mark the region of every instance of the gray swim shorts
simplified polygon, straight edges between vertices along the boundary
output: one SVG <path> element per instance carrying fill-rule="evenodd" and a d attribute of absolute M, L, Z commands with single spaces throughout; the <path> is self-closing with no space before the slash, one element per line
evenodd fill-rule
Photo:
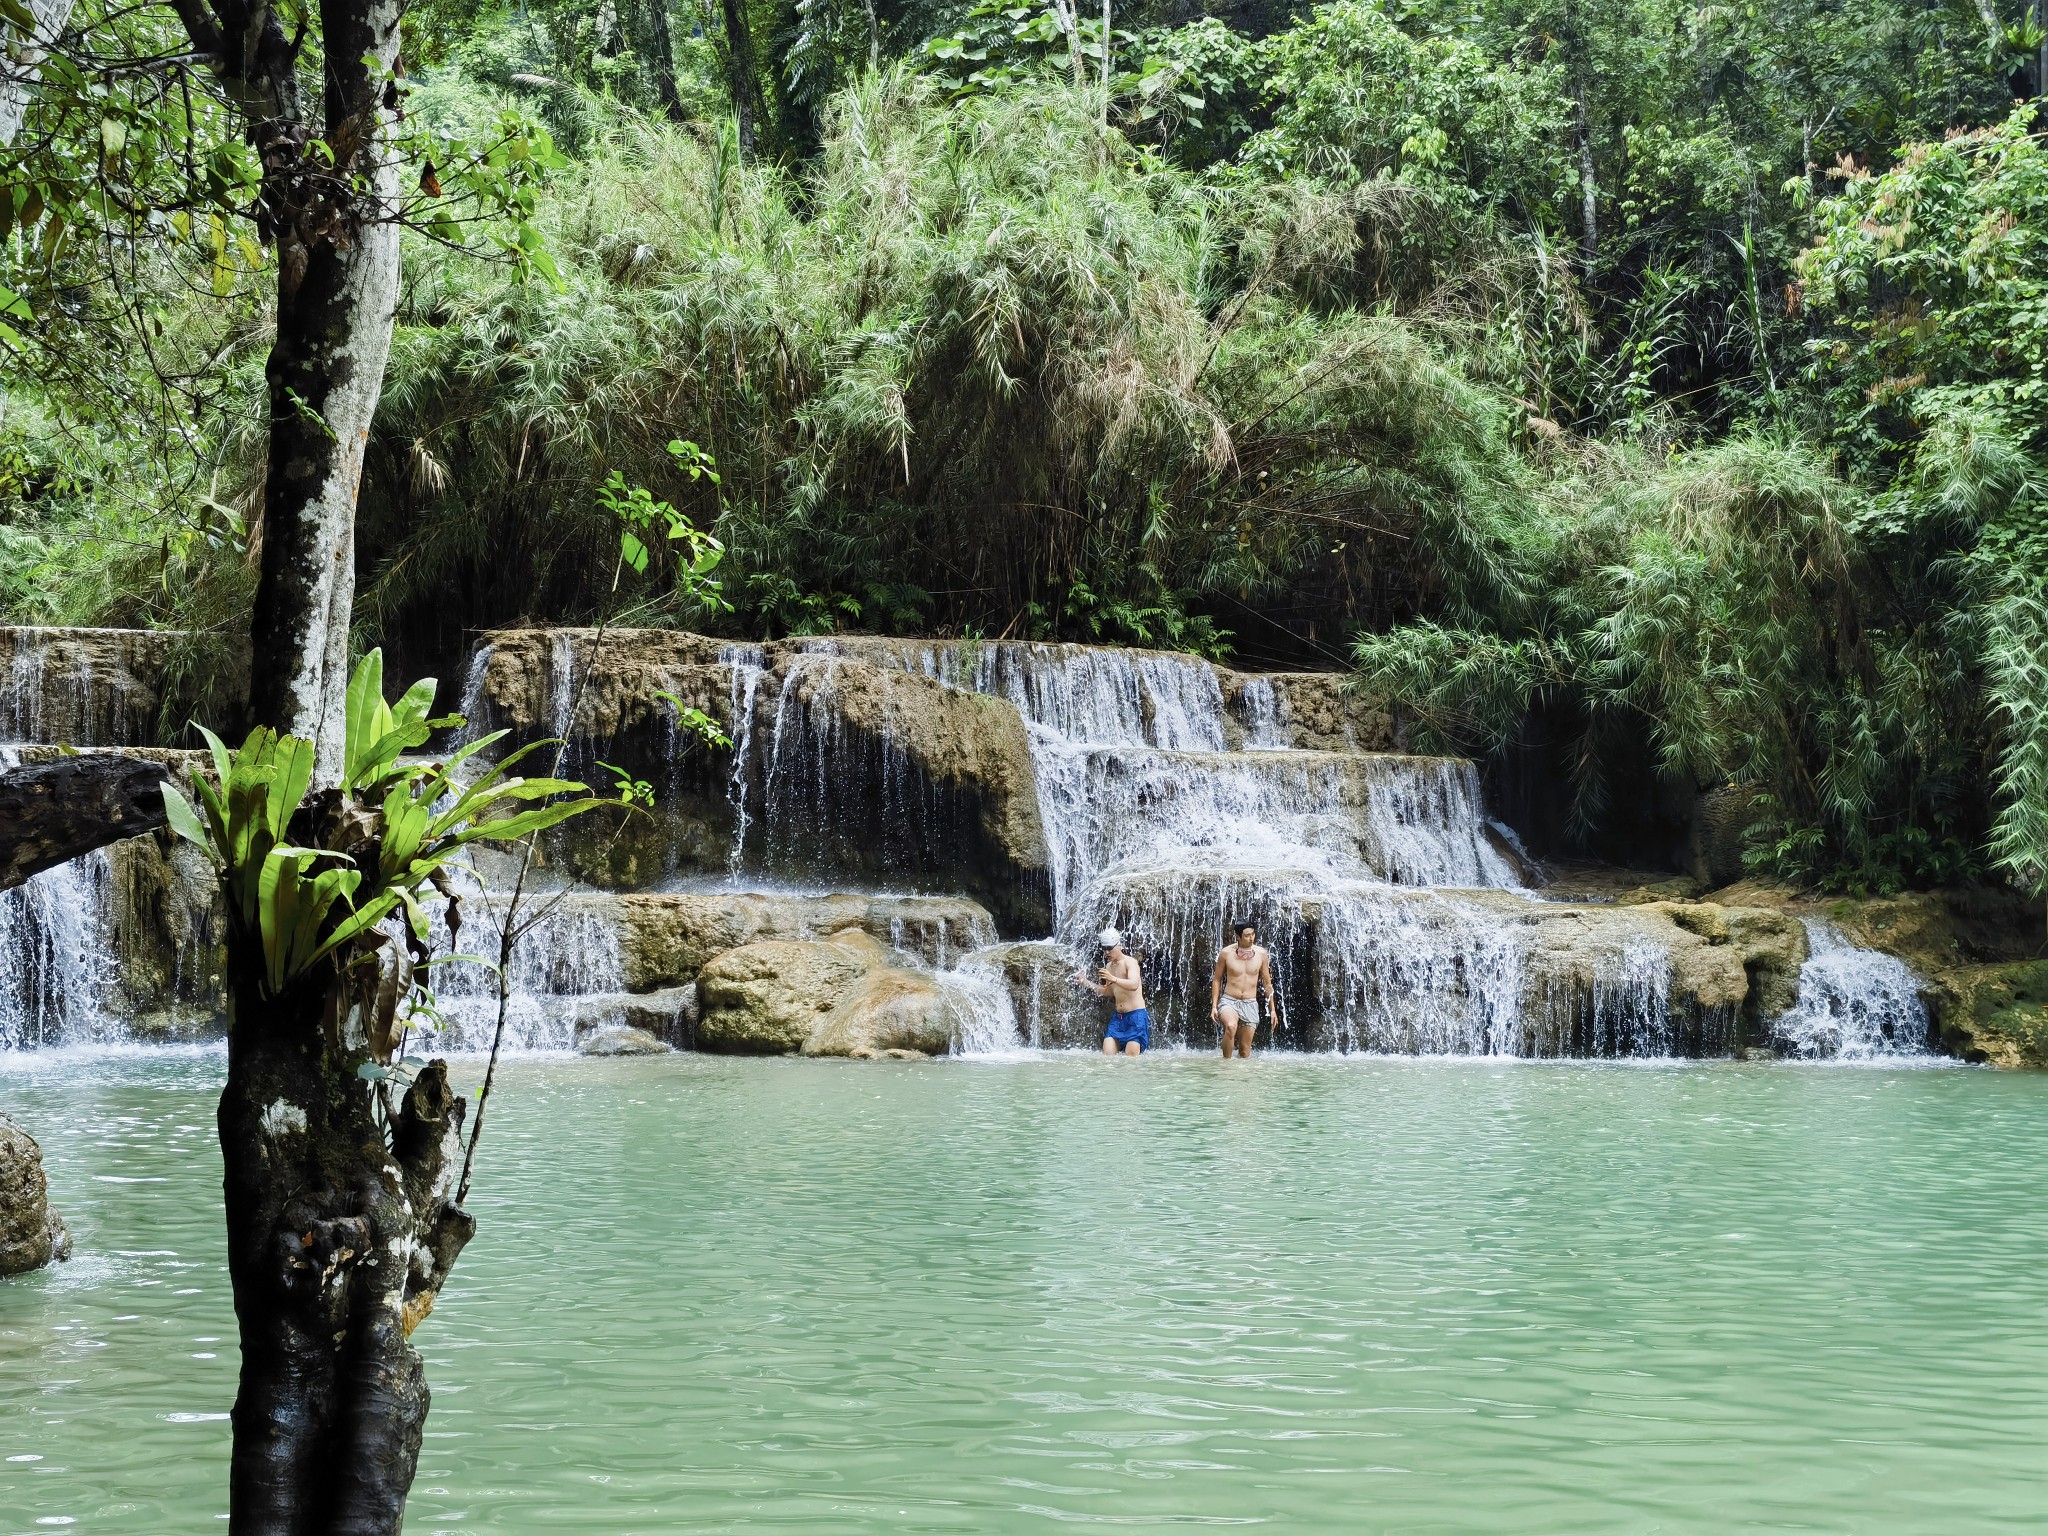
<path fill-rule="evenodd" d="M 1224 995 L 1219 998 L 1218 1009 L 1224 1015 L 1222 1022 L 1226 1027 L 1234 1023 L 1251 1026 L 1255 1030 L 1259 1023 L 1259 1010 L 1256 998 L 1246 999 Z M 1232 1014 L 1236 1016 L 1233 1022 Z"/>

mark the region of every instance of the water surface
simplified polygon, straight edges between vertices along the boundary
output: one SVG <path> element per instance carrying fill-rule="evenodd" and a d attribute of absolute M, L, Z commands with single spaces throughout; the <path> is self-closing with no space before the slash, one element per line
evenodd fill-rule
<path fill-rule="evenodd" d="M 1466 1063 L 1266 1058 L 1247 1065 L 1171 1056 L 1135 1063 L 1070 1058 L 923 1064 L 671 1059 L 515 1062 L 481 1151 L 480 1234 L 422 1336 L 435 1398 L 409 1532 L 1049 1532 L 1079 1524 L 1138 1531 L 1253 1524 L 1281 1532 L 2037 1532 L 2048 1517 L 2048 1200 L 2048 1078 L 1878 1067 Z M 80 1258 L 0 1288 L 0 1533 L 205 1531 L 224 1508 L 227 1415 L 236 1369 L 212 1125 L 219 1056 L 52 1056 L 0 1058 L 0 1100 L 39 1134 Z"/>

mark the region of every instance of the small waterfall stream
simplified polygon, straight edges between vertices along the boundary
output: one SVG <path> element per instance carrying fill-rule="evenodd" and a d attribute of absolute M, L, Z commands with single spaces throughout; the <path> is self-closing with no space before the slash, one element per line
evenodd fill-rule
<path fill-rule="evenodd" d="M 1791 1053 L 1800 1057 L 1857 1060 L 1926 1054 L 1930 1021 L 1916 976 L 1897 958 L 1855 947 L 1833 926 L 1815 918 L 1803 919 L 1811 952 L 1801 971 L 1798 997 L 1794 1007 L 1775 1022 L 1775 1034 Z"/>
<path fill-rule="evenodd" d="M 112 874 L 108 853 L 102 850 L 37 874 L 22 885 L 0 893 L 0 1051 L 94 1041 L 120 1030 L 102 1007 L 110 992 L 117 957 L 109 940 L 113 929 Z"/>

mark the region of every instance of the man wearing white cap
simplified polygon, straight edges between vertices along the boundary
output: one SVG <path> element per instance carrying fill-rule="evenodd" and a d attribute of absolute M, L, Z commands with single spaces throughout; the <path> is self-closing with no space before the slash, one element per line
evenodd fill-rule
<path fill-rule="evenodd" d="M 1103 1053 L 1138 1055 L 1149 1046 L 1149 1021 L 1138 960 L 1124 951 L 1119 931 L 1106 927 L 1098 937 L 1106 953 L 1096 983 L 1077 973 L 1076 980 L 1098 996 L 1112 996 L 1115 1008 L 1102 1040 Z"/>

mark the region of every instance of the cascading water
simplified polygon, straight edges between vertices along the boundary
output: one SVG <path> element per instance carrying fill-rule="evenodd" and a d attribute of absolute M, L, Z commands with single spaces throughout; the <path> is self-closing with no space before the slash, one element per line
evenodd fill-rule
<path fill-rule="evenodd" d="M 617 934 L 609 919 L 579 903 L 529 897 L 529 911 L 545 910 L 545 915 L 515 943 L 510 964 L 505 1049 L 522 1052 L 570 1049 L 582 1030 L 624 1022 L 625 990 Z M 433 1048 L 473 1052 L 490 1050 L 496 1025 L 497 975 L 489 964 L 459 960 L 435 967 L 431 983 L 443 1025 Z M 503 898 L 492 898 L 490 919 L 481 912 L 482 898 L 465 898 L 470 918 L 458 935 L 461 943 L 450 945 L 443 915 L 434 917 L 435 952 L 496 955 L 497 934 L 492 922 L 503 913 Z"/>
<path fill-rule="evenodd" d="M 1154 1009 L 1169 1040 L 1204 1034 L 1208 969 L 1232 922 L 1249 914 L 1277 959 L 1286 1043 L 1316 1048 L 1432 1054 L 1615 1055 L 1727 1054 L 1737 1040 L 1734 1007 L 1678 1003 L 1669 954 L 1622 923 L 1578 937 L 1562 956 L 1520 913 L 1541 900 L 1523 891 L 1512 837 L 1487 820 L 1476 771 L 1465 761 L 1298 748 L 1272 678 L 1243 677 L 1227 702 L 1217 670 L 1196 658 L 1018 642 L 919 643 L 818 638 L 774 665 L 763 647 L 726 648 L 736 745 L 728 796 L 736 829 L 728 873 L 760 866 L 786 880 L 866 868 L 881 879 L 943 867 L 945 845 L 961 834 L 886 728 L 849 728 L 838 695 L 842 665 L 888 666 L 1013 703 L 1026 721 L 1037 802 L 1051 867 L 1056 940 L 1036 962 L 1049 979 L 1087 963 L 1099 927 L 1118 926 L 1143 955 Z M 1027 1019 L 1011 1022 L 992 1009 L 962 1035 L 962 1048 L 1058 1034 L 1034 985 Z M 1891 996 L 1858 997 L 1866 1013 L 1889 1016 Z"/>
<path fill-rule="evenodd" d="M 749 831 L 753 822 L 750 799 L 754 717 L 760 685 L 765 672 L 765 653 L 760 646 L 738 645 L 721 648 L 719 658 L 730 670 L 729 704 L 732 746 L 727 795 L 733 810 L 734 830 L 728 864 L 728 875 L 733 884 L 739 883 Z"/>
<path fill-rule="evenodd" d="M 1240 709 L 1244 718 L 1245 746 L 1248 750 L 1284 750 L 1290 747 L 1281 721 L 1280 706 L 1276 689 L 1269 678 L 1253 677 L 1246 682 L 1240 693 Z"/>
<path fill-rule="evenodd" d="M 112 874 L 108 854 L 101 850 L 41 872 L 23 884 L 0 893 L 0 1050 L 93 1042 L 120 1029 L 101 1009 L 114 977 Z"/>
<path fill-rule="evenodd" d="M 1828 923 L 1804 918 L 1810 953 L 1800 972 L 1798 996 L 1793 1008 L 1776 1021 L 1774 1032 L 1786 1049 L 1799 1057 L 1856 1060 L 1929 1054 L 1929 1016 L 1914 973 L 1898 958 L 1855 947 Z"/>

